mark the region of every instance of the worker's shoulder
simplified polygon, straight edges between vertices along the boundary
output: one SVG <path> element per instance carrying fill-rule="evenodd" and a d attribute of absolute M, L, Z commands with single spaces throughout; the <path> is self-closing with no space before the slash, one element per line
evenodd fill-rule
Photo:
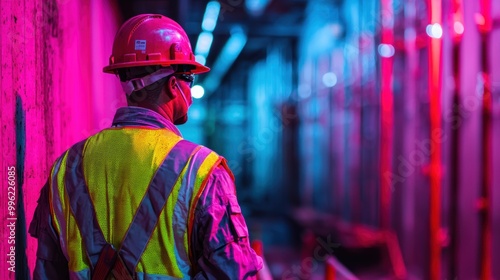
<path fill-rule="evenodd" d="M 234 175 L 228 165 L 226 159 L 215 151 L 203 145 L 195 143 L 185 139 L 181 139 L 188 145 L 192 145 L 195 154 L 204 155 L 200 157 L 197 156 L 193 157 L 197 159 L 205 162 L 209 158 L 208 162 L 212 162 L 213 166 L 211 170 L 211 175 L 217 177 L 222 176 L 224 177 L 228 175 L 230 178 L 234 179 Z"/>
<path fill-rule="evenodd" d="M 210 175 L 214 180 L 230 181 L 234 181 L 235 180 L 234 175 L 225 158 L 214 151 L 202 145 L 201 144 L 203 150 L 204 149 L 210 151 L 210 156 L 212 157 L 210 161 L 213 163 L 213 167 L 211 168 Z"/>
<path fill-rule="evenodd" d="M 188 150 L 193 150 L 195 154 L 196 153 L 200 153 L 209 154 L 215 155 L 220 157 L 220 155 L 218 153 L 211 149 L 201 144 L 199 144 L 183 138 L 182 137 L 178 143 L 183 142 L 183 145 L 192 148 Z"/>

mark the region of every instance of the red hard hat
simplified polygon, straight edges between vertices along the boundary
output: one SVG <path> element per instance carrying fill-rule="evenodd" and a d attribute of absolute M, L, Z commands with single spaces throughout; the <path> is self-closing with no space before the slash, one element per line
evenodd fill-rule
<path fill-rule="evenodd" d="M 190 73 L 197 74 L 207 72 L 211 69 L 195 61 L 190 42 L 184 30 L 178 23 L 167 17 L 157 14 L 140 14 L 126 21 L 117 32 L 114 40 L 112 54 L 109 60 L 109 65 L 103 68 L 104 73 L 116 73 L 117 69 L 144 66 L 148 66 L 159 65 L 164 67 L 174 65 L 187 65 L 194 66 Z"/>

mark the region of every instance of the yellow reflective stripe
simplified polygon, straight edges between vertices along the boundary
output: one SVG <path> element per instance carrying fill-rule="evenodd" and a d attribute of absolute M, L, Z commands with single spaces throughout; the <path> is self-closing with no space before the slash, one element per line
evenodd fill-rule
<path fill-rule="evenodd" d="M 219 155 L 212 151 L 205 159 L 197 172 L 196 180 L 195 184 L 193 188 L 193 194 L 191 197 L 189 213 L 187 220 L 188 229 L 186 234 L 184 236 L 184 245 L 187 251 L 191 254 L 189 247 L 189 243 L 191 239 L 191 234 L 193 226 L 194 220 L 194 214 L 198 201 L 206 186 L 206 182 L 211 172 L 218 166 L 222 159 Z"/>
<path fill-rule="evenodd" d="M 73 214 L 69 205 L 69 200 L 65 185 L 65 177 L 67 170 L 67 161 L 69 150 L 67 150 L 64 156 L 57 174 L 57 185 L 61 205 L 64 212 L 65 220 L 61 221 L 61 225 L 65 224 L 64 228 L 60 234 L 60 237 L 66 246 L 66 251 L 68 263 L 68 267 L 70 271 L 79 271 L 88 268 L 87 261 L 87 257 L 84 248 L 81 234 Z"/>
<path fill-rule="evenodd" d="M 89 268 L 87 257 L 81 234 L 75 219 L 74 216 L 68 208 L 69 215 L 67 227 L 68 227 L 67 241 L 68 247 L 68 253 L 70 257 L 68 260 L 68 267 L 70 271 L 79 271 L 84 269 Z M 67 197 L 66 196 L 66 200 L 69 201 Z"/>
<path fill-rule="evenodd" d="M 187 275 L 190 269 L 189 255 L 184 246 L 183 237 L 187 229 L 187 220 L 189 205 L 189 199 L 193 194 L 193 188 L 191 187 L 196 178 L 196 173 L 194 169 L 199 167 L 197 164 L 201 146 L 198 146 L 195 152 L 191 155 L 189 163 L 187 167 L 188 168 L 182 179 L 182 185 L 179 191 L 177 200 L 172 212 L 173 220 L 172 226 L 175 233 L 175 239 L 177 262 L 179 269 L 184 273 L 182 274 Z"/>
<path fill-rule="evenodd" d="M 89 267 L 83 262 L 86 261 L 85 251 L 82 251 L 83 245 L 81 235 L 73 215 L 68 204 L 68 196 L 64 186 L 64 182 L 66 170 L 68 151 L 63 156 L 58 170 L 53 169 L 52 177 L 56 176 L 56 186 L 52 185 L 50 196 L 52 208 L 52 216 L 60 239 L 62 250 L 68 261 L 69 270 L 74 271 L 78 271 Z M 60 207 L 62 213 L 57 216 L 55 207 Z M 56 194 L 59 198 L 57 200 Z"/>
<path fill-rule="evenodd" d="M 67 152 L 63 156 L 57 159 L 52 168 L 49 185 L 49 199 L 50 211 L 53 223 L 56 233 L 60 236 L 66 236 L 66 222 L 64 208 L 62 207 L 61 198 L 58 185 L 59 173 L 61 166 L 66 163 L 66 158 Z M 61 245 L 61 249 L 66 258 L 68 258 L 67 243 L 65 238 L 61 238 L 60 245 Z"/>
<path fill-rule="evenodd" d="M 178 264 L 181 271 L 183 271 L 184 275 L 188 275 L 191 268 L 191 262 L 187 239 L 187 230 L 189 218 L 189 213 L 191 206 L 191 198 L 196 194 L 194 185 L 197 180 L 198 171 L 206 158 L 211 152 L 210 150 L 202 146 L 198 146 L 198 149 L 192 156 L 188 171 L 183 179 L 183 185 L 175 206 L 173 214 L 174 221 L 173 228 L 176 232 L 175 239 L 176 246 L 178 253 L 176 254 L 178 257 Z"/>
<path fill-rule="evenodd" d="M 189 174 L 185 175 L 191 163 L 192 157 L 190 157 L 189 161 L 183 169 L 173 189 L 161 214 L 156 227 L 138 265 L 136 270 L 139 272 L 145 272 L 149 274 L 169 275 L 173 277 L 181 278 L 185 276 L 179 267 L 177 251 L 178 249 L 175 245 L 175 233 L 173 229 L 173 212 L 179 196 L 179 192 L 183 182 Z M 157 244 L 156 242 L 161 242 L 161 244 Z"/>
<path fill-rule="evenodd" d="M 50 209 L 52 216 L 53 223 L 55 227 L 56 233 L 59 235 L 61 231 L 59 222 L 56 216 L 55 215 L 54 203 L 59 203 L 59 201 L 55 201 L 55 199 L 53 191 L 58 191 L 59 179 L 59 175 L 58 177 L 57 171 L 59 171 L 60 167 L 56 170 L 57 166 L 59 162 L 64 162 L 65 165 L 66 161 L 66 158 L 67 152 L 66 152 L 63 157 L 62 159 L 58 159 L 54 164 L 52 167 L 51 172 L 49 184 L 49 201 Z M 56 180 L 57 185 L 55 187 L 54 184 L 54 177 L 56 177 L 57 181 Z"/>
<path fill-rule="evenodd" d="M 212 151 L 205 159 L 197 172 L 196 182 L 195 183 L 193 192 L 195 195 L 191 197 L 190 205 L 192 205 L 191 210 L 194 210 L 197 200 L 201 194 L 205 186 L 203 184 L 207 177 L 213 170 L 218 164 L 221 159 L 219 155 Z"/>

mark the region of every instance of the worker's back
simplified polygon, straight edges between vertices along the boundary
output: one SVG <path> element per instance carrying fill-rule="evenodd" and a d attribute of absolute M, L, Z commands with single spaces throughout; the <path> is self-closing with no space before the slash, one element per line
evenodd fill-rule
<path fill-rule="evenodd" d="M 59 182 L 58 186 L 59 198 L 67 198 L 70 191 L 64 189 L 69 182 L 63 178 L 75 171 L 67 169 L 80 159 L 82 174 L 74 174 L 78 180 L 83 180 L 86 186 L 95 211 L 98 224 L 106 241 L 118 249 L 131 225 L 139 205 L 146 200 L 156 199 L 156 195 L 146 195 L 149 185 L 161 165 L 169 169 L 177 167 L 178 171 L 174 172 L 170 169 L 169 174 L 181 173 L 179 177 L 170 175 L 168 179 L 173 183 L 173 188 L 167 195 L 168 199 L 158 218 L 150 239 L 135 269 L 139 277 L 149 275 L 160 275 L 181 278 L 187 277 L 190 269 L 189 252 L 190 226 L 197 197 L 203 189 L 202 185 L 211 170 L 221 159 L 218 155 L 204 147 L 187 142 L 170 130 L 166 129 L 131 126 L 129 127 L 113 127 L 96 134 L 80 144 L 80 148 L 76 145 L 60 158 L 59 170 L 55 176 Z M 90 270 L 88 258 L 84 252 L 86 242 L 81 231 L 77 220 L 78 213 L 70 214 L 69 199 L 60 199 L 62 207 L 58 216 L 56 208 L 55 218 L 58 230 L 66 238 L 68 266 L 71 274 L 87 277 Z M 140 228 L 152 218 L 148 216 L 143 216 L 135 219 Z M 70 154 L 83 147 L 83 156 L 79 158 Z M 162 188 L 168 188 L 168 182 L 161 182 Z M 66 223 L 66 231 L 61 227 L 61 223 Z M 155 206 L 153 201 L 152 208 L 158 208 L 160 204 Z M 170 158 L 171 162 L 166 164 L 166 159 Z M 85 211 L 85 215 L 90 215 L 89 211 Z M 133 248 L 124 248 L 131 250 L 138 251 Z"/>

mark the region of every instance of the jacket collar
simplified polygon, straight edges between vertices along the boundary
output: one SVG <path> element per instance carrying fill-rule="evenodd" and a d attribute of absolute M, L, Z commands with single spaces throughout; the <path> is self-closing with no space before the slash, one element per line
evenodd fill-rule
<path fill-rule="evenodd" d="M 116 112 L 113 121 L 112 126 L 116 127 L 129 126 L 144 126 L 152 128 L 165 128 L 170 130 L 178 135 L 182 137 L 181 133 L 173 123 L 158 113 L 152 110 L 140 107 L 130 106 L 119 108 Z"/>

